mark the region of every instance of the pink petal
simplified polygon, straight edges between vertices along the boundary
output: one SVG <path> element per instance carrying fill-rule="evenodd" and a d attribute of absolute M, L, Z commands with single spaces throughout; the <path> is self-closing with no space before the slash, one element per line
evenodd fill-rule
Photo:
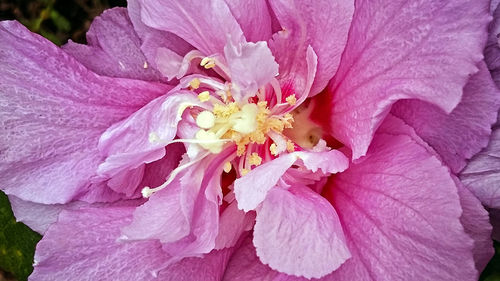
<path fill-rule="evenodd" d="M 160 69 L 161 67 L 157 62 L 160 58 L 158 53 L 160 49 L 167 49 L 182 57 L 194 48 L 182 39 L 172 33 L 152 28 L 143 23 L 141 17 L 141 8 L 139 0 L 129 0 L 127 3 L 127 8 L 130 19 L 137 35 L 141 40 L 141 49 L 151 66 L 156 69 Z"/>
<path fill-rule="evenodd" d="M 236 198 L 238 202 L 238 208 L 247 212 L 256 209 L 259 204 L 265 199 L 269 190 L 276 185 L 278 181 L 282 176 L 298 159 L 302 160 L 306 168 L 314 172 L 320 169 L 325 173 L 336 173 L 344 171 L 348 167 L 349 162 L 346 156 L 342 152 L 335 150 L 324 152 L 297 152 L 285 154 L 280 156 L 274 160 L 263 164 L 250 171 L 248 174 L 235 180 L 234 185 L 234 190 Z"/>
<path fill-rule="evenodd" d="M 500 131 L 499 122 L 494 126 L 488 146 L 479 153 L 475 155 L 460 174 L 460 179 L 469 190 L 485 205 L 492 208 L 500 208 L 500 156 Z"/>
<path fill-rule="evenodd" d="M 465 231 L 474 241 L 474 246 L 473 250 L 474 258 L 478 272 L 482 272 L 494 254 L 491 237 L 492 227 L 489 221 L 488 213 L 481 204 L 481 202 L 466 188 L 463 185 L 459 180 L 455 178 L 455 182 L 458 188 L 458 192 L 463 212 L 460 218 L 461 223 L 464 227 Z"/>
<path fill-rule="evenodd" d="M 153 0 L 151 1 L 139 0 L 141 12 L 141 19 L 147 25 L 153 28 L 173 33 L 182 38 L 206 55 L 221 54 L 229 36 L 231 42 L 238 43 L 244 37 L 241 28 L 232 15 L 227 5 L 223 0 L 206 1 L 185 0 L 187 1 L 171 0 Z"/>
<path fill-rule="evenodd" d="M 416 130 L 419 136 L 437 151 L 447 165 L 457 174 L 466 164 L 466 160 L 470 158 L 487 145 L 492 125 L 496 120 L 498 110 L 500 106 L 500 92 L 493 82 L 485 64 L 481 62 L 479 72 L 471 77 L 464 89 L 463 99 L 451 113 L 447 114 L 437 107 L 418 100 L 407 100 L 396 103 L 391 112 L 402 119 Z"/>
<path fill-rule="evenodd" d="M 191 257 L 210 252 L 215 246 L 215 240 L 218 232 L 219 216 L 219 206 L 222 195 L 220 189 L 220 177 L 225 159 L 235 151 L 228 151 L 215 156 L 209 157 L 183 171 L 165 188 L 154 193 L 146 203 L 136 209 L 132 223 L 122 229 L 124 235 L 123 239 L 132 240 L 157 239 L 164 244 L 163 249 L 173 257 L 167 261 L 169 264 L 177 261 L 185 257 Z"/>
<path fill-rule="evenodd" d="M 101 77 L 91 72 L 44 38 L 33 34 L 17 22 L 1 22 L 0 27 L 0 40 L 2 44 L 0 75 L 2 79 L 0 86 L 0 124 L 1 128 L 0 141 L 1 160 L 0 165 L 0 179 L 3 189 L 7 194 L 14 195 L 24 200 L 48 204 L 68 202 L 90 185 L 89 179 L 94 176 L 98 165 L 102 160 L 97 149 L 97 143 L 100 135 L 112 124 L 126 117 L 154 98 L 168 90 L 167 86 L 135 80 Z"/>
<path fill-rule="evenodd" d="M 278 75 L 278 65 L 274 59 L 273 55 L 268 47 L 266 42 L 259 42 L 257 43 L 241 43 L 237 45 L 227 44 L 224 49 L 225 57 L 229 67 L 232 83 L 236 89 L 233 95 L 236 101 L 246 101 L 249 97 L 254 96 L 258 89 L 266 85 L 274 78 Z"/>
<path fill-rule="evenodd" d="M 134 213 L 134 218 L 131 224 L 123 228 L 121 232 L 125 235 L 124 239 L 129 240 L 141 240 L 156 239 L 163 243 L 174 242 L 181 239 L 189 234 L 190 230 L 190 222 L 191 216 L 184 213 L 181 205 L 182 187 L 178 181 L 174 181 L 169 187 L 159 191 L 152 195 L 150 199 L 143 205 L 138 207 Z"/>
<path fill-rule="evenodd" d="M 348 41 L 338 70 L 329 88 L 332 107 L 330 121 L 332 135 L 352 149 L 354 160 L 365 155 L 375 131 L 389 111 L 392 104 L 399 99 L 416 98 L 436 105 L 450 113 L 461 100 L 463 87 L 471 74 L 477 71 L 476 63 L 481 60 L 486 35 L 485 30 L 489 17 L 487 1 L 472 1 L 462 0 L 449 2 L 425 0 L 416 3 L 402 0 L 394 1 L 364 1 L 357 1 Z"/>
<path fill-rule="evenodd" d="M 221 249 L 235 246 L 238 241 L 243 233 L 252 229 L 255 221 L 255 212 L 248 212 L 246 213 L 238 209 L 236 200 L 234 201 L 226 207 L 222 213 L 220 217 L 219 233 L 218 234 L 215 243 L 215 249 Z"/>
<path fill-rule="evenodd" d="M 83 203 L 70 203 L 65 205 L 59 204 L 51 204 L 49 205 L 31 202 L 22 200 L 15 196 L 9 196 L 9 200 L 11 204 L 12 210 L 17 221 L 22 222 L 28 226 L 33 230 L 43 235 L 51 224 L 57 221 L 57 218 L 60 212 L 66 207 L 66 209 L 70 205 L 78 205 Z"/>
<path fill-rule="evenodd" d="M 136 112 L 126 119 L 114 125 L 104 132 L 99 141 L 99 149 L 103 155 L 107 156 L 106 161 L 99 166 L 99 174 L 110 177 L 115 175 L 120 171 L 126 168 L 135 168 L 144 163 L 149 163 L 162 158 L 165 154 L 165 148 L 166 142 L 170 141 L 175 137 L 177 130 L 177 124 L 181 120 L 183 111 L 190 105 L 197 105 L 201 102 L 191 92 L 183 91 L 174 92 L 160 97 L 154 100 Z M 154 134 L 158 141 L 151 141 L 150 134 Z"/>
<path fill-rule="evenodd" d="M 257 251 L 257 255 L 263 263 L 280 272 L 297 276 L 303 276 L 307 278 L 319 278 L 334 271 L 351 256 L 346 244 L 343 230 L 336 212 L 329 202 L 322 197 L 305 186 L 294 186 L 287 190 L 276 188 L 272 189 L 268 194 L 257 214 L 253 241 Z"/>
<path fill-rule="evenodd" d="M 232 14 L 241 27 L 246 38 L 249 41 L 255 42 L 260 41 L 267 41 L 272 36 L 271 23 L 271 18 L 266 1 L 264 0 L 255 0 L 250 2 L 243 0 L 225 0 Z"/>
<path fill-rule="evenodd" d="M 161 244 L 157 241 L 149 241 L 128 243 L 116 242 L 120 234 L 119 228 L 130 222 L 134 208 L 132 205 L 128 207 L 115 207 L 85 208 L 77 210 L 64 210 L 59 216 L 58 222 L 51 226 L 37 246 L 35 257 L 35 268 L 29 279 L 36 280 L 96 280 L 100 279 L 127 280 L 156 280 L 158 270 L 162 269 L 165 261 L 169 256 L 161 250 Z"/>
<path fill-rule="evenodd" d="M 353 257 L 324 280 L 476 280 L 478 275 L 472 254 L 473 246 L 472 241 L 465 232 L 460 220 L 462 212 L 456 186 L 447 168 L 425 148 L 412 139 L 411 134 L 402 134 L 403 130 L 392 130 L 395 121 L 391 118 L 386 121 L 374 138 L 367 156 L 361 161 L 350 166 L 348 170 L 331 179 L 329 197 L 339 216 Z"/>
<path fill-rule="evenodd" d="M 274 281 L 277 279 L 274 279 L 279 273 L 273 270 L 266 265 L 262 264 L 256 254 L 256 251 L 252 241 L 252 236 L 248 235 L 242 242 L 240 247 L 236 249 L 229 262 L 223 279 L 225 281 L 238 281 L 243 280 L 247 281 L 270 280 Z"/>
<path fill-rule="evenodd" d="M 309 45 L 301 52 L 300 43 L 289 40 L 289 34 L 285 31 L 281 31 L 274 34 L 272 39 L 269 42 L 269 46 L 272 51 L 279 66 L 279 76 L 277 77 L 280 82 L 281 87 L 286 94 L 295 94 L 296 96 L 301 98 L 297 104 L 299 104 L 307 97 L 311 94 L 311 90 L 315 77 L 317 69 L 317 56 L 312 47 Z M 298 50 L 294 53 L 290 52 L 290 50 Z M 290 57 L 292 53 L 296 57 Z"/>
<path fill-rule="evenodd" d="M 318 57 L 318 67 L 315 79 L 311 91 L 311 95 L 317 94 L 324 88 L 335 73 L 340 62 L 341 56 L 345 46 L 354 10 L 354 0 L 327 1 L 316 1 L 312 2 L 302 1 L 295 1 L 273 0 L 270 4 L 282 27 L 287 36 L 287 44 L 279 45 L 285 49 L 276 49 L 277 60 L 281 67 L 280 74 L 293 70 L 296 64 L 300 66 L 305 59 L 304 55 L 308 45 L 311 45 Z"/>
<path fill-rule="evenodd" d="M 488 40 L 484 52 L 485 59 L 494 81 L 495 81 L 496 85 L 500 87 L 500 52 L 499 39 L 498 35 L 500 34 L 500 6 L 495 5 L 492 11 L 493 21 L 490 23 Z"/>
<path fill-rule="evenodd" d="M 227 263 L 231 256 L 233 249 L 225 249 L 217 251 L 213 251 L 200 258 L 187 258 L 177 263 L 170 266 L 159 273 L 157 280 L 168 281 L 218 281 L 222 279 Z"/>
<path fill-rule="evenodd" d="M 154 81 L 159 81 L 161 77 L 160 73 L 149 65 L 145 56 L 141 50 L 141 40 L 135 32 L 127 12 L 126 8 L 114 8 L 105 11 L 103 14 L 95 18 L 87 34 L 87 45 L 80 44 L 70 41 L 62 47 L 68 53 L 74 57 L 89 69 L 100 75 L 115 77 L 120 77 Z"/>

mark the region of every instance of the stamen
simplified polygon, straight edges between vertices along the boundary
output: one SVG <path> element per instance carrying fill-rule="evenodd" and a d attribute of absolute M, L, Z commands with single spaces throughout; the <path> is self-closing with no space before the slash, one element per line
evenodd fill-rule
<path fill-rule="evenodd" d="M 189 82 L 190 87 L 193 89 L 198 89 L 200 85 L 200 80 L 197 78 L 195 78 Z"/>
<path fill-rule="evenodd" d="M 256 166 L 261 165 L 262 161 L 262 159 L 258 154 L 254 152 L 254 153 L 251 154 L 249 160 L 250 165 L 254 165 Z"/>
<path fill-rule="evenodd" d="M 250 170 L 245 168 L 244 168 L 242 169 L 241 170 L 241 175 L 244 176 L 250 172 Z"/>
<path fill-rule="evenodd" d="M 269 146 L 271 147 L 269 148 L 272 155 L 276 156 L 278 155 L 278 151 L 277 146 L 275 143 L 273 143 Z"/>
<path fill-rule="evenodd" d="M 288 104 L 293 106 L 294 105 L 296 104 L 297 100 L 295 94 L 291 95 L 286 98 L 286 100 Z"/>
<path fill-rule="evenodd" d="M 202 66 L 206 69 L 209 69 L 215 67 L 215 59 L 210 57 L 205 57 L 201 60 L 200 65 Z"/>
<path fill-rule="evenodd" d="M 290 152 L 294 152 L 295 150 L 295 145 L 291 140 L 287 140 L 287 151 Z"/>
<path fill-rule="evenodd" d="M 146 69 L 148 68 L 148 64 L 146 60 L 143 65 L 143 68 Z"/>
<path fill-rule="evenodd" d="M 199 94 L 198 93 L 198 98 L 201 102 L 205 102 L 209 100 L 210 100 L 210 93 L 208 91 L 204 91 Z"/>
<path fill-rule="evenodd" d="M 229 173 L 231 171 L 232 167 L 231 161 L 230 163 L 229 161 L 225 163 L 223 169 L 225 173 Z"/>

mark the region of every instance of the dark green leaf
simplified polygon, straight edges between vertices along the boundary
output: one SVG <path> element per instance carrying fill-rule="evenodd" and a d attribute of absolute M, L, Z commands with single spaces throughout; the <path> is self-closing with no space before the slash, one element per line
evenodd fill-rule
<path fill-rule="evenodd" d="M 0 192 L 0 267 L 6 271 L 12 273 L 18 280 L 26 280 L 29 275 L 33 270 L 32 266 L 35 247 L 38 242 L 41 238 L 41 235 L 33 231 L 25 225 L 16 221 L 11 210 L 10 204 L 6 195 L 2 192 Z"/>

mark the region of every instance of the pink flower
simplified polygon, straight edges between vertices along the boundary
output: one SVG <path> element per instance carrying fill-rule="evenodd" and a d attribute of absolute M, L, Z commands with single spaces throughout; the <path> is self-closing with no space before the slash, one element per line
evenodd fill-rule
<path fill-rule="evenodd" d="M 303 280 L 310 277 L 330 280 L 474 280 L 492 255 L 488 214 L 457 176 L 469 158 L 486 146 L 500 103 L 498 92 L 482 59 L 489 15 L 486 1 L 316 1 L 312 4 L 305 1 L 213 1 L 135 0 L 125 9 L 111 9 L 95 20 L 88 34 L 88 46 L 70 42 L 60 50 L 15 22 L 1 22 L 0 37 L 5 44 L 1 51 L 0 120 L 2 125 L 0 178 L 18 219 L 44 235 L 35 255 L 34 280 Z"/>

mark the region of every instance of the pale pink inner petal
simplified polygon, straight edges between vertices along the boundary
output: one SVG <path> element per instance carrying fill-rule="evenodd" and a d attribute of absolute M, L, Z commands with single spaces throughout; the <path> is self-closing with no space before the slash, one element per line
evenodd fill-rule
<path fill-rule="evenodd" d="M 344 235 L 340 221 L 335 210 L 327 200 L 305 186 L 293 186 L 287 190 L 279 188 L 274 188 L 270 191 L 257 212 L 256 222 L 253 241 L 257 251 L 257 255 L 261 261 L 277 271 L 297 276 L 303 276 L 307 278 L 320 278 L 335 270 L 351 256 L 346 244 Z"/>
<path fill-rule="evenodd" d="M 305 60 L 304 54 L 307 46 L 311 45 L 318 57 L 318 67 L 314 82 L 309 95 L 314 95 L 320 92 L 324 88 L 335 73 L 340 62 L 341 56 L 346 43 L 354 9 L 354 0 L 325 1 L 327 0 L 313 1 L 294 1 L 272 0 L 269 2 L 283 29 L 286 34 L 286 43 L 276 50 L 281 69 L 279 73 L 284 73 L 291 70 L 297 65 L 302 65 Z M 301 75 L 301 71 L 296 71 L 296 75 Z"/>
<path fill-rule="evenodd" d="M 250 43 L 241 43 L 237 45 L 233 45 L 230 41 L 224 48 L 225 57 L 229 67 L 232 83 L 234 88 L 233 95 L 236 101 L 245 102 L 249 97 L 254 96 L 258 89 L 266 85 L 274 78 L 278 75 L 278 65 L 275 61 L 273 56 L 266 42 Z"/>
<path fill-rule="evenodd" d="M 263 164 L 257 167 L 244 176 L 235 180 L 234 185 L 234 190 L 236 198 L 238 202 L 238 208 L 247 212 L 256 208 L 266 197 L 269 190 L 275 186 L 278 181 L 282 176 L 297 160 L 301 159 L 306 167 L 310 170 L 315 171 L 321 169 L 326 173 L 335 173 L 343 171 L 348 167 L 348 159 L 340 152 L 335 150 L 324 152 L 295 152 L 282 155 L 274 160 Z"/>
<path fill-rule="evenodd" d="M 141 18 L 144 23 L 149 26 L 161 30 L 171 32 L 184 39 L 207 56 L 215 54 L 222 54 L 227 39 L 235 43 L 241 42 L 244 37 L 241 28 L 231 13 L 226 3 L 222 0 L 207 1 L 185 0 L 153 0 L 151 1 L 139 0 L 141 12 Z"/>

